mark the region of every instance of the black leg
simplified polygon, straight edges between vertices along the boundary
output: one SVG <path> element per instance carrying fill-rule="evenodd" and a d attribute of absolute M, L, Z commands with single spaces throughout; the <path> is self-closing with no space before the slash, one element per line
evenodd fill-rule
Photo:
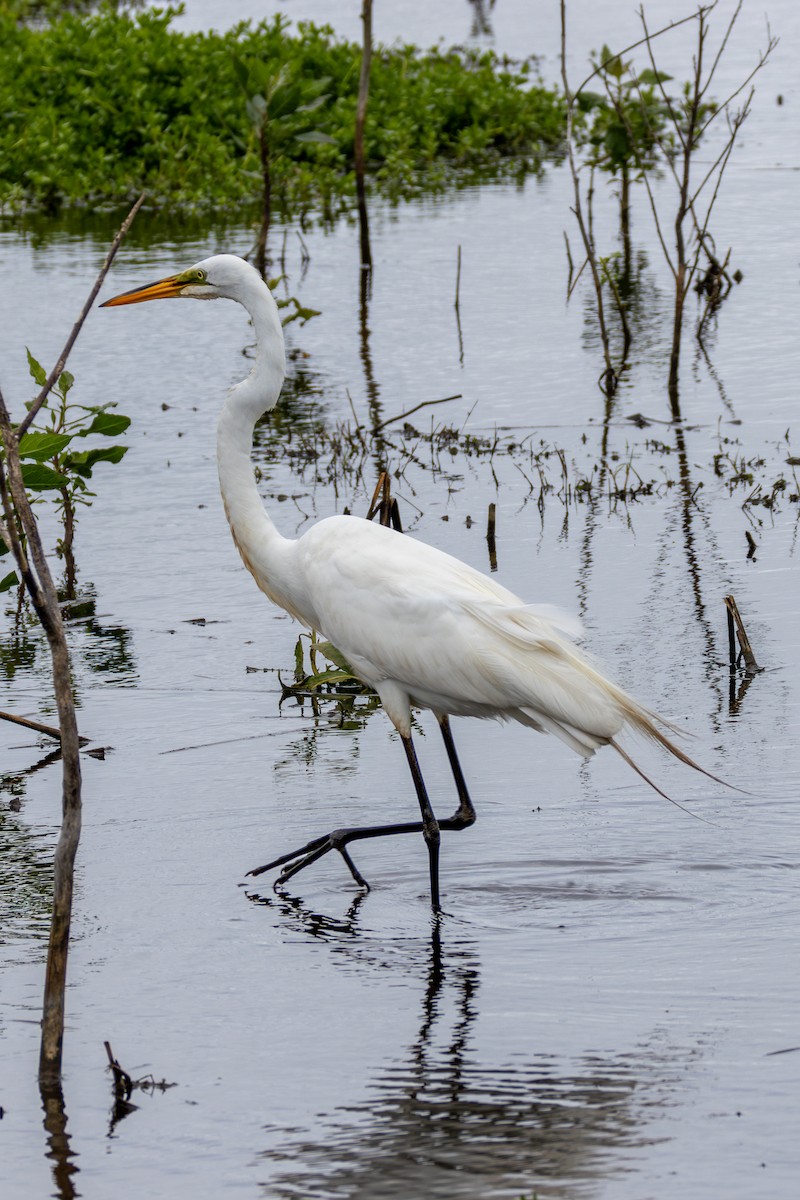
<path fill-rule="evenodd" d="M 440 727 L 459 798 L 459 808 L 448 824 L 449 829 L 462 829 L 474 824 L 477 816 L 469 794 L 457 754 L 450 727 L 449 719 L 446 715 L 439 718 Z M 441 822 L 441 827 L 445 828 L 445 823 Z"/>
<path fill-rule="evenodd" d="M 434 912 L 440 912 L 439 871 L 440 828 L 432 809 L 411 738 L 403 736 L 402 740 L 409 764 L 422 814 L 422 832 L 428 849 L 430 874 L 431 902 Z"/>
<path fill-rule="evenodd" d="M 459 762 L 447 716 L 438 718 L 446 750 L 456 786 L 459 802 L 458 808 L 452 817 L 437 821 L 432 809 L 414 748 L 410 738 L 403 741 L 421 809 L 422 821 L 337 829 L 246 873 L 254 877 L 276 867 L 283 868 L 275 884 L 279 886 L 332 850 L 340 853 L 354 880 L 360 886 L 369 891 L 369 885 L 358 870 L 346 848 L 349 843 L 373 838 L 422 832 L 428 847 L 431 883 L 431 899 L 434 910 L 440 912 L 438 873 L 439 847 L 439 830 L 456 831 L 467 828 L 475 822 L 476 815 Z"/>

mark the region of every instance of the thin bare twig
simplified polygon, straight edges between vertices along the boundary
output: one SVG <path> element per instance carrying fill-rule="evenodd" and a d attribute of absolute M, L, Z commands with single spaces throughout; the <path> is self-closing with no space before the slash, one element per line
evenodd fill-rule
<path fill-rule="evenodd" d="M 702 136 L 707 128 L 718 116 L 722 112 L 727 110 L 734 99 L 743 91 L 758 72 L 765 64 L 767 60 L 781 40 L 768 34 L 768 44 L 766 50 L 759 52 L 759 59 L 756 65 L 738 87 L 720 104 L 703 125 L 699 129 L 698 138 Z"/>
<path fill-rule="evenodd" d="M 145 193 L 142 193 L 135 203 L 122 224 L 114 239 L 101 269 L 80 314 L 71 331 L 64 348 L 27 414 L 17 427 L 17 437 L 21 438 L 29 427 L 45 402 L 52 388 L 64 369 L 69 356 L 86 318 L 91 309 L 115 257 L 120 245 L 145 199 Z"/>
<path fill-rule="evenodd" d="M 702 101 L 703 97 L 710 86 L 730 37 L 737 19 L 742 8 L 743 0 L 738 0 L 737 5 L 731 17 L 726 31 L 722 39 L 717 53 L 714 59 L 704 86 L 700 91 L 698 99 Z"/>
<path fill-rule="evenodd" d="M 463 398 L 461 393 L 439 399 L 428 401 L 423 401 L 410 409 L 388 418 L 373 427 L 372 432 L 374 434 L 388 425 L 411 415 L 424 407 L 437 405 Z"/>
<path fill-rule="evenodd" d="M 602 61 L 581 84 L 575 92 L 572 98 L 577 98 L 585 87 L 595 76 L 606 68 L 608 64 L 637 48 L 647 41 L 647 36 L 631 44 Z M 688 16 L 677 21 L 671 22 L 663 28 L 648 36 L 657 37 L 696 19 L 698 12 L 694 12 Z M 708 12 L 716 6 L 719 0 L 714 0 L 711 4 L 705 7 Z"/>

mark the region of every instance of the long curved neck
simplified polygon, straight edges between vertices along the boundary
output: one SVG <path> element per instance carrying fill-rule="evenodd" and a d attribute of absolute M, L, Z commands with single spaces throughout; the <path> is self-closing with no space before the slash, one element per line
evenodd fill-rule
<path fill-rule="evenodd" d="M 219 418 L 217 430 L 217 458 L 220 487 L 226 514 L 235 543 L 245 564 L 262 590 L 275 602 L 295 616 L 302 617 L 296 606 L 294 596 L 297 591 L 291 551 L 294 543 L 279 534 L 265 510 L 256 486 L 251 458 L 253 432 L 257 420 L 277 403 L 285 373 L 284 339 L 276 304 L 266 285 L 255 274 L 237 297 L 251 316 L 256 340 L 256 357 L 250 375 L 228 393 Z"/>

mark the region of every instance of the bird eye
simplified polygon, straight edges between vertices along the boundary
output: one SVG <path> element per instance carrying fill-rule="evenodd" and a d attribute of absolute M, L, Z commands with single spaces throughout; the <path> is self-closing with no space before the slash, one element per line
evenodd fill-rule
<path fill-rule="evenodd" d="M 198 268 L 196 275 L 198 282 L 205 282 L 207 277 L 206 271 Z"/>

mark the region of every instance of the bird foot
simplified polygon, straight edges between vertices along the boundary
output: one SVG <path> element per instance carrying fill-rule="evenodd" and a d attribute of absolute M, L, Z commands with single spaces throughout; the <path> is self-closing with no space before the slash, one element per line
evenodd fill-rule
<path fill-rule="evenodd" d="M 370 887 L 355 865 L 346 847 L 348 842 L 365 834 L 363 830 L 342 828 L 332 831 L 328 834 L 314 839 L 305 845 L 247 872 L 247 876 L 257 876 L 280 865 L 282 869 L 273 886 L 275 888 L 285 883 L 294 876 L 332 850 L 338 850 L 357 885 L 369 891 Z"/>

